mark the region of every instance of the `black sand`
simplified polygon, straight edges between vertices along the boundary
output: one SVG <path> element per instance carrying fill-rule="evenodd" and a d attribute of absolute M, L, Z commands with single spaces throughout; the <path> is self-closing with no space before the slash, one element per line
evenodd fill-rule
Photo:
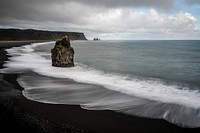
<path fill-rule="evenodd" d="M 164 133 L 175 133 L 200 132 L 200 128 L 192 129 L 178 127 L 169 123 L 164 120 L 152 119 L 130 116 L 115 112 L 111 111 L 90 111 L 82 109 L 78 106 L 58 105 L 40 103 L 28 100 L 22 96 L 21 92 L 23 88 L 19 86 L 16 80 L 18 76 L 17 74 L 0 74 L 0 124 L 1 132 L 14 132 L 45 133 L 60 133 L 64 132 L 69 133 L 90 132 L 105 133 L 151 133 L 155 132 Z M 25 41 L 21 42 L 0 42 L 0 69 L 4 63 L 8 58 L 4 49 L 9 48 L 14 46 L 18 46 L 30 44 L 30 41 Z"/>

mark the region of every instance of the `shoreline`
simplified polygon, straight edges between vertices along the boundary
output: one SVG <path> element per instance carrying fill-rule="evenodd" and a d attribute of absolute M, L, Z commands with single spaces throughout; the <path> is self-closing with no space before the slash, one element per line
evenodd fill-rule
<path fill-rule="evenodd" d="M 0 122 L 1 128 L 3 131 L 12 132 L 18 132 L 26 133 L 24 132 L 37 133 L 37 132 L 44 133 L 66 132 L 73 133 L 84 133 L 85 131 L 76 127 L 76 128 L 70 125 L 66 124 L 64 125 L 56 123 L 53 120 L 47 119 L 43 116 L 42 117 L 43 113 L 38 112 L 34 109 L 38 109 L 45 104 L 36 102 L 26 99 L 22 94 L 23 88 L 19 85 L 17 81 L 17 76 L 18 78 L 19 74 L 4 74 L 0 73 L 0 118 L 1 118 Z M 34 43 L 47 42 L 45 41 L 34 41 L 30 40 L 32 41 L 0 41 L 0 69 L 4 68 L 3 66 L 4 62 L 8 60 L 9 56 L 5 50 L 6 49 L 13 47 L 19 47 L 25 45 L 31 45 L 29 44 Z M 38 107 L 33 107 L 33 105 L 37 106 Z M 50 115 L 52 114 L 47 114 Z"/>
<path fill-rule="evenodd" d="M 16 80 L 19 74 L 0 74 L 0 110 L 1 123 L 2 127 L 6 130 L 25 132 L 46 132 L 50 133 L 57 132 L 67 132 L 72 133 L 87 132 L 112 133 L 147 132 L 160 132 L 164 133 L 175 132 L 179 133 L 190 132 L 199 132 L 200 128 L 192 129 L 178 127 L 167 122 L 167 121 L 159 119 L 152 119 L 126 115 L 118 113 L 111 111 L 97 111 L 85 110 L 81 108 L 77 105 L 71 105 L 51 104 L 41 103 L 29 100 L 24 97 L 21 92 L 23 89 Z M 6 55 L 6 51 L 3 49 L 10 48 L 16 46 L 28 45 L 34 41 L 17 42 L 8 42 L 6 43 L 0 42 L 0 68 L 2 68 L 3 63 L 8 59 L 8 55 Z M 38 42 L 37 40 L 33 42 Z"/>

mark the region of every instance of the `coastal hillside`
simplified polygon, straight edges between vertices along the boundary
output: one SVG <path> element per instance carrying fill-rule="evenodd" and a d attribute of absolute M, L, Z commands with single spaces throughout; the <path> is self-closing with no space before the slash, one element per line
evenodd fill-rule
<path fill-rule="evenodd" d="M 66 32 L 50 31 L 46 31 L 30 29 L 23 29 L 25 30 L 19 29 L 0 29 L 0 39 L 1 41 L 12 40 L 17 40 L 15 41 L 22 40 L 56 40 L 61 38 L 66 35 L 72 40 L 87 40 L 84 34 L 85 33 L 75 32 Z"/>

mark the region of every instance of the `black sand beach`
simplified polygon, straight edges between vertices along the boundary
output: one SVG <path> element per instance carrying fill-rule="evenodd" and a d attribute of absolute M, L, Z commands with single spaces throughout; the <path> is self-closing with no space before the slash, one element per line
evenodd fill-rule
<path fill-rule="evenodd" d="M 80 106 L 76 106 L 48 104 L 40 103 L 28 100 L 23 96 L 21 92 L 23 88 L 19 86 L 16 80 L 18 76 L 17 74 L 0 74 L 0 122 L 1 122 L 0 126 L 2 131 L 7 132 L 23 132 L 38 133 L 36 132 L 45 133 L 53 133 L 57 132 L 60 133 L 64 132 L 69 133 L 90 132 L 103 133 L 151 133 L 155 132 L 164 133 L 175 133 L 200 132 L 200 128 L 192 129 L 178 127 L 169 123 L 164 120 L 152 119 L 130 116 L 115 112 L 111 111 L 91 111 L 80 108 Z M 0 42 L 0 68 L 3 68 L 3 64 L 8 58 L 4 49 L 9 48 L 15 46 L 28 45 L 33 41 L 26 41 L 20 42 Z"/>

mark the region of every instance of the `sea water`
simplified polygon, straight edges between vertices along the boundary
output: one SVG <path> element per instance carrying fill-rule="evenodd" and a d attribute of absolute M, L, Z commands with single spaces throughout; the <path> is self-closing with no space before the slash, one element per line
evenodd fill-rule
<path fill-rule="evenodd" d="M 56 42 L 39 43 L 8 49 L 6 50 L 10 56 L 9 61 L 4 64 L 5 68 L 0 71 L 3 73 L 19 73 L 18 83 L 25 88 L 23 95 L 29 99 L 45 103 L 57 104 L 78 105 L 85 109 L 94 110 L 111 110 L 131 115 L 135 115 L 144 117 L 164 119 L 179 126 L 186 127 L 200 127 L 200 41 L 189 41 L 147 40 L 139 40 L 137 41 L 72 41 L 71 44 L 75 50 L 75 67 L 69 68 L 60 68 L 51 66 L 51 56 L 50 52 Z"/>

